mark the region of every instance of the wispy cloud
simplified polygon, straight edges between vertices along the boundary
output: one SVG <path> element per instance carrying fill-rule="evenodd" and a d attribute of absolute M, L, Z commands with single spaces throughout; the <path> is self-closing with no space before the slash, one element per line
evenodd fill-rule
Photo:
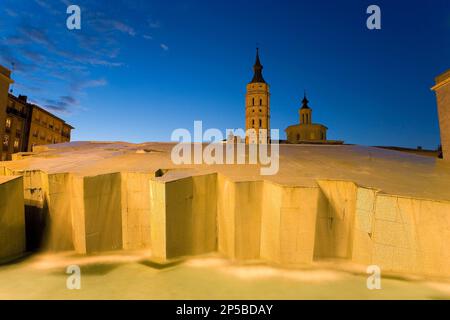
<path fill-rule="evenodd" d="M 71 96 L 60 96 L 58 100 L 50 99 L 46 99 L 44 105 L 44 106 L 47 110 L 56 112 L 70 114 L 74 107 L 78 106 L 79 103 L 77 99 Z"/>
<path fill-rule="evenodd" d="M 102 78 L 100 79 L 95 79 L 77 82 L 72 85 L 72 89 L 77 92 L 81 91 L 81 90 L 89 88 L 102 87 L 107 85 L 108 83 L 106 79 Z"/>
<path fill-rule="evenodd" d="M 118 20 L 102 18 L 97 18 L 90 21 L 90 22 L 93 28 L 100 32 L 106 32 L 114 30 L 134 37 L 137 34 L 134 28 L 127 24 Z"/>
<path fill-rule="evenodd" d="M 161 25 L 160 21 L 156 20 L 149 19 L 148 22 L 148 26 L 153 29 L 157 29 L 161 27 Z"/>
<path fill-rule="evenodd" d="M 7 15 L 11 17 L 16 17 L 18 16 L 17 12 L 11 9 L 7 8 L 4 9 L 4 10 Z"/>
<path fill-rule="evenodd" d="M 117 68 L 125 65 L 120 60 L 121 47 L 126 37 L 135 37 L 141 41 L 149 41 L 154 39 L 153 34 L 161 25 L 160 21 L 151 19 L 145 20 L 148 16 L 144 16 L 144 23 L 140 29 L 131 21 L 124 19 L 125 15 L 117 15 L 109 13 L 107 8 L 99 8 L 102 4 L 86 0 L 78 0 L 74 3 L 69 0 L 31 0 L 33 12 L 20 11 L 14 7 L 10 8 L 3 8 L 5 19 L 9 19 L 10 26 L 9 31 L 0 30 L 0 63 L 11 68 L 14 61 L 15 89 L 23 90 L 22 94 L 29 92 L 36 93 L 35 100 L 41 102 L 42 106 L 56 112 L 68 113 L 71 108 L 77 108 L 81 96 L 85 96 L 88 90 L 108 85 L 107 78 L 93 75 L 101 75 L 105 68 Z M 70 32 L 65 29 L 65 10 L 67 6 L 76 3 L 82 7 L 83 27 L 82 32 Z M 169 48 L 162 40 L 155 40 L 155 48 L 168 52 Z M 126 10 L 130 9 L 129 1 L 121 0 L 124 4 Z M 134 6 L 131 10 L 141 10 Z M 39 11 L 39 19 L 37 19 L 36 11 Z"/>
<path fill-rule="evenodd" d="M 63 10 L 59 11 L 53 8 L 51 4 L 44 0 L 35 0 L 33 1 L 41 7 L 45 9 L 50 13 L 55 15 L 64 12 Z"/>

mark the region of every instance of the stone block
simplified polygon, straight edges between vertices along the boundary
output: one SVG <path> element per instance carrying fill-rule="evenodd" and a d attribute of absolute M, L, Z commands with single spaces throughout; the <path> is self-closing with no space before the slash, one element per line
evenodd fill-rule
<path fill-rule="evenodd" d="M 23 186 L 23 178 L 19 176 L 0 176 L 0 261 L 6 261 L 9 259 L 17 257 L 24 253 L 26 248 L 25 235 L 25 216 L 24 209 Z"/>

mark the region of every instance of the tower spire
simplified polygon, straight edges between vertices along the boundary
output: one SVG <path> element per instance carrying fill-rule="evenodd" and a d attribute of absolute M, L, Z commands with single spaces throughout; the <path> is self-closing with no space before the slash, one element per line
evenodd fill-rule
<path fill-rule="evenodd" d="M 309 101 L 306 96 L 306 90 L 304 90 L 304 97 L 302 101 L 302 109 L 310 109 L 308 105 Z"/>
<path fill-rule="evenodd" d="M 262 71 L 263 67 L 260 61 L 259 54 L 259 47 L 257 47 L 256 50 L 256 58 L 255 63 L 253 67 L 254 73 L 253 79 L 252 79 L 251 83 L 266 83 L 262 75 Z"/>

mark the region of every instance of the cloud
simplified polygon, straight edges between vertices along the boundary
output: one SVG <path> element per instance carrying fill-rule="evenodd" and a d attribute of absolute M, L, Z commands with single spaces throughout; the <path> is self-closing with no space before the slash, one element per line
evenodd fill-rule
<path fill-rule="evenodd" d="M 147 40 L 151 40 L 154 38 L 152 36 L 144 34 L 142 37 Z"/>
<path fill-rule="evenodd" d="M 69 114 L 73 111 L 71 110 L 78 105 L 78 100 L 71 96 L 62 96 L 57 99 L 58 100 L 52 99 L 45 99 L 43 104 L 45 108 L 46 109 L 50 111 Z"/>
<path fill-rule="evenodd" d="M 35 3 L 41 7 L 45 9 L 52 14 L 56 15 L 61 13 L 64 12 L 65 14 L 65 10 L 60 12 L 60 11 L 53 9 L 53 7 L 48 3 L 44 0 L 34 0 Z"/>
<path fill-rule="evenodd" d="M 94 29 L 99 32 L 118 31 L 122 33 L 127 34 L 131 36 L 135 36 L 137 34 L 133 27 L 130 26 L 118 20 L 108 19 L 103 19 L 95 18 L 90 21 L 89 22 Z"/>
<path fill-rule="evenodd" d="M 16 17 L 18 16 L 17 12 L 14 11 L 14 10 L 7 8 L 4 9 L 4 10 L 8 16 L 9 15 L 11 17 Z"/>
<path fill-rule="evenodd" d="M 89 80 L 83 82 L 79 82 L 75 84 L 74 84 L 72 88 L 76 91 L 82 90 L 82 89 L 99 87 L 106 86 L 108 83 L 106 79 L 102 78 L 101 79 L 97 79 Z"/>
<path fill-rule="evenodd" d="M 153 29 L 157 29 L 161 27 L 161 23 L 160 22 L 156 20 L 157 21 L 149 19 L 148 22 L 149 27 Z"/>
<path fill-rule="evenodd" d="M 39 44 L 43 46 L 48 49 L 53 49 L 54 47 L 53 43 L 52 43 L 44 32 L 40 29 L 29 26 L 24 25 L 19 28 L 19 30 L 23 37 L 28 40 L 34 43 Z"/>
<path fill-rule="evenodd" d="M 26 48 L 21 48 L 20 52 L 21 52 L 23 56 L 29 60 L 35 62 L 42 63 L 47 60 L 46 59 L 44 55 L 40 53 L 30 50 L 24 49 Z"/>
<path fill-rule="evenodd" d="M 114 28 L 119 31 L 130 35 L 131 36 L 135 36 L 136 34 L 135 30 L 131 27 L 119 21 L 113 21 L 112 23 Z"/>
<path fill-rule="evenodd" d="M 84 87 L 88 88 L 89 87 L 98 87 L 107 85 L 107 83 L 106 79 L 100 79 L 96 80 L 90 80 L 85 83 Z"/>
<path fill-rule="evenodd" d="M 169 48 L 166 44 L 162 43 L 161 42 L 160 46 L 164 51 L 168 51 L 169 49 Z"/>
<path fill-rule="evenodd" d="M 3 38 L 2 41 L 3 44 L 10 46 L 22 45 L 27 43 L 27 41 L 23 38 L 16 36 L 10 36 L 12 37 Z"/>

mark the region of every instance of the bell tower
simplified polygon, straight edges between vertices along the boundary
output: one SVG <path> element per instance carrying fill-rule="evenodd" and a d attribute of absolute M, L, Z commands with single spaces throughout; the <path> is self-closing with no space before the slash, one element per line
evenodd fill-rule
<path fill-rule="evenodd" d="M 300 119 L 299 123 L 302 124 L 311 124 L 312 122 L 312 110 L 308 105 L 309 101 L 306 97 L 306 92 L 302 101 L 302 106 L 299 110 Z"/>
<path fill-rule="evenodd" d="M 263 67 L 261 64 L 259 56 L 259 50 L 257 47 L 256 56 L 256 60 L 253 67 L 254 73 L 253 79 L 247 84 L 246 101 L 246 131 L 252 129 L 256 130 L 256 136 L 252 137 L 246 136 L 246 143 L 270 143 L 270 99 L 269 86 L 265 81 L 262 74 Z M 267 135 L 260 135 L 259 129 L 267 130 Z"/>

